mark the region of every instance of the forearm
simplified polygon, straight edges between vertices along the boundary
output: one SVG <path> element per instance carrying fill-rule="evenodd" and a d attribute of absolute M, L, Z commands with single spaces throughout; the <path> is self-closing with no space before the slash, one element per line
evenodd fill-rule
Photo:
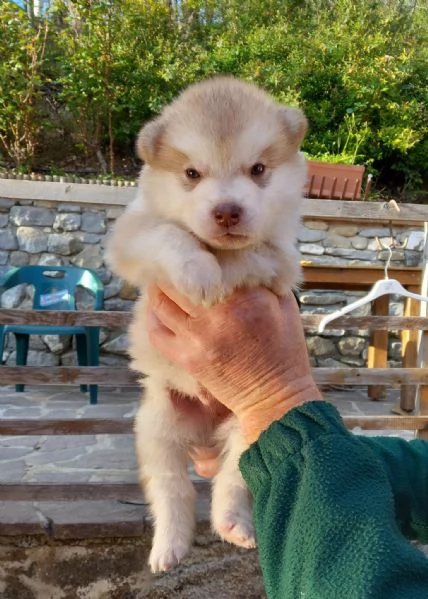
<path fill-rule="evenodd" d="M 311 599 L 357 598 L 393 596 L 416 599 L 428 596 L 428 560 L 398 533 L 394 516 L 394 502 L 387 475 L 375 453 L 368 445 L 346 431 L 336 410 L 323 402 L 309 402 L 291 411 L 279 421 L 274 423 L 241 458 L 241 471 L 254 497 L 254 516 L 261 563 L 269 599 L 300 598 Z"/>

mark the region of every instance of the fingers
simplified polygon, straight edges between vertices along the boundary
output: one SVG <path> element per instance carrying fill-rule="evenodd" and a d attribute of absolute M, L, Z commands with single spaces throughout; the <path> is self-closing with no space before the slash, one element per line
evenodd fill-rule
<path fill-rule="evenodd" d="M 217 459 L 219 458 L 220 450 L 215 444 L 214 446 L 192 446 L 189 450 L 189 455 L 192 461 L 201 461 Z"/>
<path fill-rule="evenodd" d="M 156 318 L 166 327 L 173 332 L 177 332 L 181 327 L 186 325 L 188 315 L 167 295 L 156 285 L 152 285 L 148 287 L 149 311 L 151 310 Z M 152 321 L 148 323 L 155 329 L 155 323 Z"/>
<path fill-rule="evenodd" d="M 189 452 L 189 456 L 193 462 L 196 473 L 200 476 L 208 478 L 212 478 L 218 473 L 220 466 L 219 447 L 193 447 Z"/>
<path fill-rule="evenodd" d="M 288 313 L 294 317 L 300 316 L 300 309 L 296 298 L 292 292 L 289 292 L 279 300 L 279 301 L 284 313 Z"/>
<path fill-rule="evenodd" d="M 206 478 L 213 478 L 219 471 L 219 465 L 218 460 L 207 460 L 202 462 L 196 461 L 194 463 L 194 468 L 196 473 L 200 476 Z"/>
<path fill-rule="evenodd" d="M 195 306 L 184 296 L 177 291 L 175 287 L 168 283 L 164 281 L 157 283 L 158 287 L 163 293 L 166 296 L 177 306 L 184 312 L 190 316 L 195 310 Z"/>
<path fill-rule="evenodd" d="M 153 311 L 153 310 L 149 308 L 147 314 L 147 324 L 148 332 L 150 337 L 165 337 L 169 339 L 175 337 L 175 333 L 172 331 L 162 323 Z"/>

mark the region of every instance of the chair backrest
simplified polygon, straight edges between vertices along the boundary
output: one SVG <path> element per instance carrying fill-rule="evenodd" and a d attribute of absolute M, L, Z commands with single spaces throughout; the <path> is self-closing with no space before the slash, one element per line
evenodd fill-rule
<path fill-rule="evenodd" d="M 76 291 L 78 287 L 85 289 L 95 296 L 94 308 L 98 310 L 103 309 L 104 296 L 102 283 L 94 271 L 84 268 L 72 266 L 56 266 L 29 265 L 11 269 L 0 282 L 0 288 L 9 289 L 20 284 L 28 284 L 34 287 L 33 309 L 44 310 L 76 310 Z"/>
<path fill-rule="evenodd" d="M 316 198 L 324 198 L 346 200 L 357 200 L 361 199 L 362 189 L 362 184 L 365 170 L 364 166 L 345 164 L 333 164 L 309 160 L 308 163 L 308 178 L 304 193 L 305 197 Z"/>

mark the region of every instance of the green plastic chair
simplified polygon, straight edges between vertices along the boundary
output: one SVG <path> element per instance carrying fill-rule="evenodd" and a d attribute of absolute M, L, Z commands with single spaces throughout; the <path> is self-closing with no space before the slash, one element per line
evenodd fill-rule
<path fill-rule="evenodd" d="M 76 310 L 76 289 L 81 286 L 94 296 L 94 310 L 104 310 L 104 291 L 102 283 L 94 271 L 88 269 L 71 266 L 53 266 L 29 265 L 11 269 L 0 281 L 0 295 L 6 290 L 21 284 L 28 284 L 34 287 L 33 309 L 40 310 Z M 15 335 L 16 343 L 16 364 L 20 366 L 26 365 L 28 352 L 29 338 L 31 334 L 43 335 L 47 334 L 70 335 L 76 335 L 77 358 L 79 366 L 99 366 L 99 344 L 100 328 L 85 326 L 0 325 L 0 361 L 3 354 L 6 336 L 9 332 Z M 96 404 L 98 395 L 98 385 L 89 385 L 90 404 Z M 18 393 L 24 391 L 25 385 L 17 384 L 15 388 Z M 81 392 L 88 392 L 88 385 L 80 385 Z"/>

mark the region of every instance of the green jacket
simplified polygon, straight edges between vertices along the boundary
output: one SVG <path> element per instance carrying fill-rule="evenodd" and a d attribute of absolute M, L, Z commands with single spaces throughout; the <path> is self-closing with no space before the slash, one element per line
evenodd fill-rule
<path fill-rule="evenodd" d="M 386 437 L 369 438 L 355 436 L 347 431 L 336 408 L 322 401 L 307 403 L 292 410 L 279 421 L 273 423 L 241 457 L 241 471 L 253 495 L 254 518 L 264 582 L 269 599 L 428 599 L 428 561 L 421 551 L 407 540 L 404 535 L 428 543 L 428 443 L 420 440 L 408 442 L 398 438 Z"/>

